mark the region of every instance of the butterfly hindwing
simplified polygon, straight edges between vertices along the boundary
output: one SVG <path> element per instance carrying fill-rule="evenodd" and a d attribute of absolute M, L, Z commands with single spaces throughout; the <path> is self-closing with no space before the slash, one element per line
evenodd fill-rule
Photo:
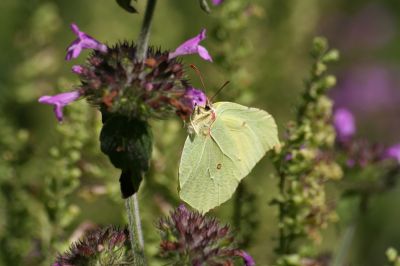
<path fill-rule="evenodd" d="M 238 172 L 235 168 L 234 164 L 231 159 L 224 155 L 210 135 L 206 136 L 200 134 L 191 139 L 189 136 L 186 140 L 179 168 L 180 198 L 193 207 L 202 212 L 206 212 L 210 209 L 221 204 L 229 199 L 236 188 L 238 184 L 239 180 Z"/>

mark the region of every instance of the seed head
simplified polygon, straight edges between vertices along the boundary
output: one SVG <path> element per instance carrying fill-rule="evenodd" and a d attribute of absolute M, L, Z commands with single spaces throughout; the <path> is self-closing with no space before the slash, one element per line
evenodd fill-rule
<path fill-rule="evenodd" d="M 103 229 L 97 229 L 89 232 L 83 239 L 78 242 L 73 244 L 67 252 L 59 255 L 53 265 L 54 266 L 65 266 L 88 265 L 116 266 L 119 265 L 129 265 L 133 263 L 131 255 L 129 239 L 129 233 L 127 229 L 119 229 L 111 226 Z"/>
<path fill-rule="evenodd" d="M 214 218 L 210 218 L 203 215 L 198 212 L 190 211 L 182 204 L 168 217 L 161 219 L 158 224 L 162 240 L 160 246 L 161 250 L 160 255 L 170 261 L 174 265 L 193 265 L 197 266 L 206 265 L 219 266 L 234 265 L 234 261 L 243 261 L 246 266 L 255 265 L 253 260 L 250 255 L 243 251 L 238 249 L 233 234 L 228 225 L 222 225 Z"/>
<path fill-rule="evenodd" d="M 184 78 L 183 64 L 177 59 L 169 59 L 169 55 L 168 51 L 163 52 L 158 49 L 149 48 L 146 58 L 144 62 L 137 61 L 135 57 L 136 51 L 136 46 L 127 42 L 122 42 L 109 49 L 106 53 L 95 51 L 89 58 L 86 65 L 82 65 L 81 68 L 74 67 L 74 72 L 78 74 L 81 80 L 80 90 L 90 103 L 110 113 L 122 115 L 133 118 L 145 120 L 152 117 L 159 118 L 165 118 L 172 114 L 176 113 L 183 117 L 187 117 L 192 112 L 191 105 L 185 100 L 185 96 L 188 86 Z"/>

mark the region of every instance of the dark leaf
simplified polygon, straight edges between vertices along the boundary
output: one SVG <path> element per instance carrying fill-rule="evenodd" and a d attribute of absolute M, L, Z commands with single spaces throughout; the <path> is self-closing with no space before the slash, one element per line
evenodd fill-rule
<path fill-rule="evenodd" d="M 121 190 L 124 198 L 128 197 L 135 193 L 138 189 L 144 173 L 148 171 L 149 167 L 149 162 L 151 158 L 152 148 L 152 138 L 150 128 L 147 122 L 122 116 L 112 116 L 103 120 L 104 124 L 100 134 L 101 149 L 104 154 L 107 154 L 113 166 L 122 170 L 120 178 Z"/>
<path fill-rule="evenodd" d="M 133 7 L 131 3 L 133 1 L 131 0 L 116 0 L 116 1 L 120 7 L 127 11 L 127 12 L 132 13 L 138 13 L 136 9 L 136 8 Z"/>
<path fill-rule="evenodd" d="M 208 4 L 207 1 L 208 0 L 199 0 L 199 2 L 201 9 L 207 13 L 210 13 L 210 9 Z"/>

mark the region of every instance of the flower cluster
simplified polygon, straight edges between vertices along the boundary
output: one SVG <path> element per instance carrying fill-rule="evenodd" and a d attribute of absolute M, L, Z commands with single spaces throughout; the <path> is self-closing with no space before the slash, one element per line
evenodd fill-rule
<path fill-rule="evenodd" d="M 71 24 L 72 30 L 77 37 L 67 49 L 66 60 L 76 59 L 83 50 L 90 49 L 94 51 L 88 59 L 86 64 L 73 66 L 72 71 L 79 76 L 81 83 L 74 91 L 63 93 L 53 96 L 42 96 L 38 102 L 53 105 L 58 121 L 63 121 L 63 108 L 70 103 L 84 96 L 91 104 L 98 106 L 100 110 L 115 114 L 141 119 L 165 117 L 175 112 L 185 120 L 191 112 L 195 104 L 205 105 L 206 97 L 203 92 L 190 87 L 184 76 L 184 66 L 177 57 L 197 53 L 205 60 L 213 61 L 205 47 L 201 46 L 200 42 L 205 39 L 207 33 L 204 29 L 196 36 L 186 41 L 173 52 L 163 51 L 149 47 L 144 61 L 137 61 L 136 56 L 136 45 L 126 42 L 122 42 L 111 47 L 102 43 L 85 33 L 79 30 L 76 24 Z"/>
<path fill-rule="evenodd" d="M 137 192 L 144 174 L 148 171 L 152 150 L 152 135 L 148 122 L 148 118 L 167 118 L 176 113 L 185 121 L 192 112 L 195 105 L 205 106 L 207 99 L 203 92 L 190 86 L 185 77 L 184 66 L 178 57 L 183 55 L 197 54 L 205 60 L 213 61 L 205 47 L 199 44 L 207 37 L 204 29 L 196 36 L 186 41 L 173 52 L 165 51 L 149 47 L 143 60 L 137 55 L 137 46 L 133 43 L 121 42 L 111 46 L 106 45 L 80 30 L 76 24 L 72 24 L 71 29 L 77 38 L 73 41 L 67 49 L 66 61 L 77 58 L 83 50 L 88 49 L 93 50 L 85 64 L 72 66 L 72 72 L 79 76 L 80 82 L 73 91 L 61 93 L 53 96 L 43 96 L 38 99 L 40 103 L 53 105 L 56 118 L 61 122 L 63 118 L 63 108 L 70 103 L 75 101 L 82 97 L 101 111 L 103 126 L 100 136 L 101 150 L 107 155 L 114 166 L 121 170 L 120 180 L 122 196 L 126 198 Z"/>
<path fill-rule="evenodd" d="M 316 38 L 313 46 L 312 55 L 315 62 L 312 68 L 311 77 L 306 84 L 306 89 L 303 95 L 303 101 L 298 110 L 297 121 L 289 124 L 287 132 L 287 139 L 281 150 L 276 153 L 275 165 L 280 178 L 280 196 L 272 202 L 279 206 L 279 216 L 280 224 L 279 243 L 277 249 L 277 253 L 282 255 L 282 258 L 293 255 L 297 256 L 294 241 L 299 238 L 306 236 L 315 241 L 320 242 L 320 232 L 327 224 L 335 219 L 334 206 L 327 201 L 325 185 L 328 181 L 341 179 L 342 173 L 340 166 L 335 162 L 330 154 L 334 144 L 335 136 L 335 131 L 330 123 L 331 117 L 332 103 L 326 95 L 327 90 L 335 84 L 335 77 L 325 74 L 327 68 L 326 63 L 337 60 L 338 54 L 336 50 L 328 50 L 326 40 L 321 38 Z M 295 265 L 284 262 L 287 260 L 278 260 L 278 265 Z"/>
<path fill-rule="evenodd" d="M 218 266 L 233 265 L 234 262 L 242 261 L 243 265 L 250 266 L 254 266 L 255 262 L 249 254 L 237 248 L 233 233 L 227 225 L 221 226 L 217 220 L 213 218 L 208 218 L 198 212 L 193 212 L 189 210 L 182 204 L 168 217 L 161 219 L 158 224 L 162 240 L 160 245 L 162 257 L 169 260 L 171 265 L 184 266 L 182 265 L 193 266 L 199 266 L 203 265 Z"/>
<path fill-rule="evenodd" d="M 356 128 L 355 119 L 351 111 L 343 107 L 338 109 L 334 112 L 333 121 L 336 133 L 336 142 L 338 149 L 344 152 L 346 166 L 350 168 L 357 167 L 365 167 L 371 164 L 378 163 L 384 160 L 394 160 L 400 163 L 400 144 L 395 144 L 386 148 L 381 143 L 372 143 L 367 140 L 355 138 Z"/>
<path fill-rule="evenodd" d="M 386 250 L 386 256 L 388 261 L 391 266 L 400 266 L 400 256 L 398 252 L 395 248 L 391 247 Z"/>
<path fill-rule="evenodd" d="M 76 67 L 81 83 L 79 91 L 90 103 L 109 113 L 117 114 L 133 118 L 138 118 L 145 120 L 150 117 L 155 117 L 159 118 L 166 117 L 172 113 L 178 113 L 184 116 L 191 112 L 191 102 L 186 100 L 187 95 L 186 90 L 187 85 L 183 80 L 183 65 L 175 59 L 168 59 L 168 52 L 163 52 L 150 48 L 147 53 L 147 57 L 144 64 L 135 60 L 136 47 L 132 44 L 125 42 L 116 45 L 108 50 L 108 53 L 95 52 L 88 60 L 88 64 Z"/>
<path fill-rule="evenodd" d="M 67 252 L 59 255 L 53 265 L 54 266 L 90 265 L 102 265 L 106 266 L 129 265 L 133 263 L 131 248 L 129 240 L 129 233 L 127 229 L 121 229 L 113 227 L 108 227 L 103 229 L 98 229 L 88 232 L 84 238 L 78 242 L 73 244 Z"/>

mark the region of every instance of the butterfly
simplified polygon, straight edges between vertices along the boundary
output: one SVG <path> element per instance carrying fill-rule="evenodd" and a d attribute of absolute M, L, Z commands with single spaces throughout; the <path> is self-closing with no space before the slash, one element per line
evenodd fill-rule
<path fill-rule="evenodd" d="M 272 116 L 263 110 L 244 106 L 233 102 L 219 102 L 212 104 L 208 102 L 205 106 L 195 105 L 188 128 L 189 134 L 185 142 L 179 166 L 179 194 L 182 199 L 196 209 L 204 213 L 228 200 L 233 194 L 241 180 L 248 175 L 255 165 L 265 154 L 269 150 L 279 144 L 277 126 Z"/>

